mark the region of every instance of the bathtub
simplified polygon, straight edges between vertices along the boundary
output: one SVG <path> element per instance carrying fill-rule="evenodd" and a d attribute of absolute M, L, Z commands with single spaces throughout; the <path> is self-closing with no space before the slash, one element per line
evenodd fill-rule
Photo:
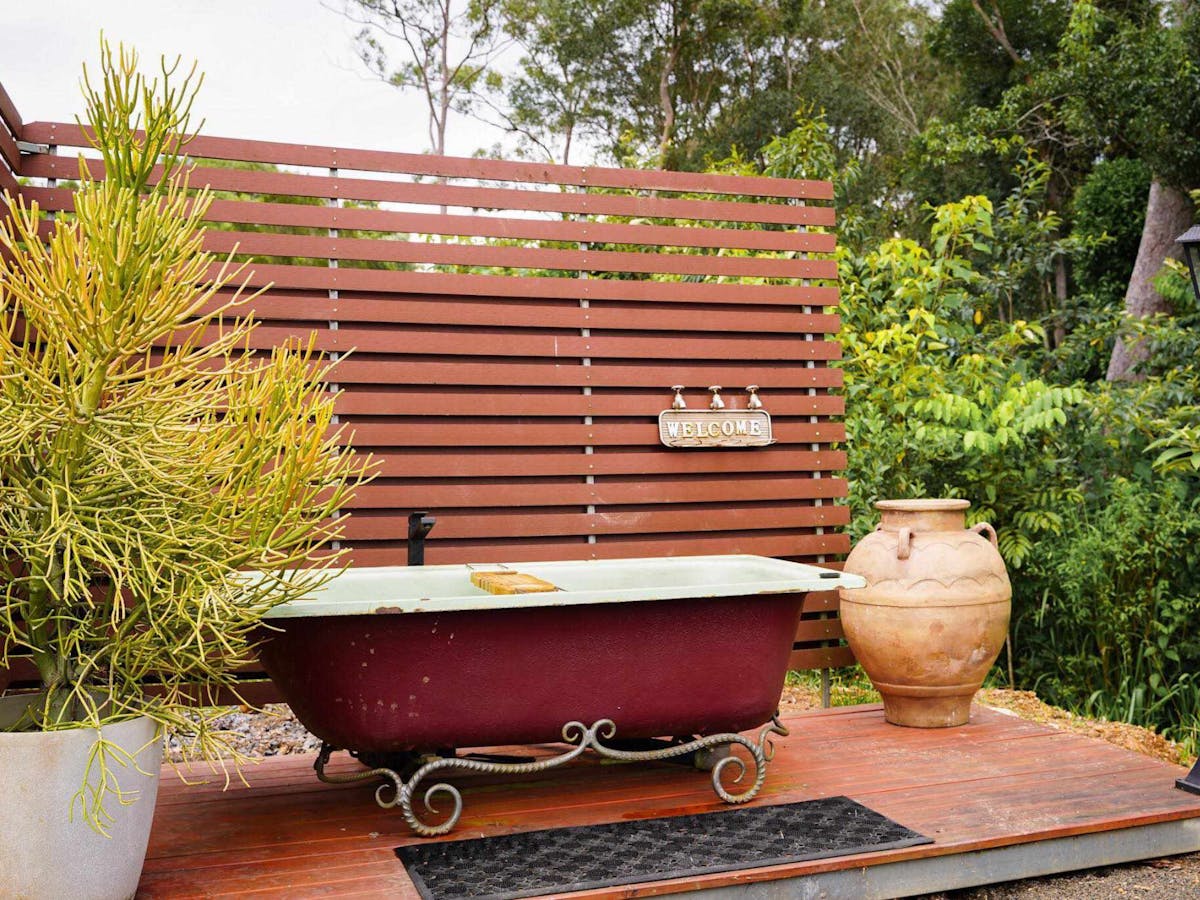
<path fill-rule="evenodd" d="M 687 736 L 720 734 L 720 741 L 741 743 L 754 758 L 759 772 L 752 793 L 724 794 L 714 770 L 714 788 L 729 802 L 741 802 L 758 790 L 767 753 L 765 732 L 757 746 L 735 734 L 771 722 L 777 710 L 804 596 L 810 591 L 863 586 L 861 577 L 777 559 L 744 555 L 619 560 L 534 562 L 478 566 L 352 568 L 311 595 L 272 609 L 259 654 L 264 667 L 301 722 L 326 744 L 317 767 L 319 775 L 332 747 L 349 750 L 395 783 L 396 799 L 380 805 L 402 804 L 410 824 L 422 834 L 444 833 L 419 824 L 411 814 L 411 787 L 433 768 L 483 766 L 444 758 L 427 765 L 406 784 L 393 760 L 416 759 L 429 752 L 452 758 L 454 749 L 568 741 L 577 745 L 562 761 L 589 747 L 619 758 L 662 758 L 663 753 L 608 752 L 601 738 L 640 739 L 683 736 L 675 746 L 686 745 Z M 471 585 L 471 570 L 509 568 L 558 586 L 559 591 L 495 596 Z M 462 803 L 453 787 L 437 785 L 455 796 L 456 814 Z M 499 765 L 493 771 L 525 771 L 523 767 Z M 715 746 L 715 738 L 694 745 Z"/>
<path fill-rule="evenodd" d="M 463 565 L 349 569 L 314 595 L 277 607 L 267 617 L 271 630 L 259 649 L 262 664 L 302 723 L 317 737 L 341 749 L 385 752 L 557 741 L 566 721 L 614 720 L 621 736 L 631 738 L 747 730 L 770 719 L 777 707 L 804 595 L 809 591 L 861 586 L 862 578 L 771 558 L 737 555 L 622 560 L 513 563 L 506 567 L 546 580 L 562 590 L 548 594 L 490 595 L 470 584 L 471 568 Z"/>

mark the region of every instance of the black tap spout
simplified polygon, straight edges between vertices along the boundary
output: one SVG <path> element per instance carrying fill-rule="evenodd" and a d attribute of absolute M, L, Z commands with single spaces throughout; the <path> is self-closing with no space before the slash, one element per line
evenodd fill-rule
<path fill-rule="evenodd" d="M 408 516 L 408 539 L 407 546 L 408 556 L 407 565 L 412 566 L 424 566 L 425 539 L 436 523 L 436 518 L 425 511 L 415 511 Z"/>

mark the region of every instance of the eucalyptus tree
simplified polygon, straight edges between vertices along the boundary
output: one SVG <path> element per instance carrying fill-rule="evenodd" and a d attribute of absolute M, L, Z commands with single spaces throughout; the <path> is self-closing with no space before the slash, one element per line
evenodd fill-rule
<path fill-rule="evenodd" d="M 957 74 L 953 100 L 963 110 L 975 107 L 993 107 L 1000 102 L 1006 90 L 1025 81 L 1055 55 L 1070 16 L 1071 0 L 948 0 L 929 36 L 929 48 L 932 55 L 954 69 Z"/>
<path fill-rule="evenodd" d="M 517 73 L 504 81 L 510 127 L 546 148 L 563 145 L 582 130 L 594 137 L 599 151 L 615 160 L 688 169 L 703 168 L 711 157 L 727 153 L 730 145 L 712 137 L 739 120 L 753 98 L 760 98 L 772 83 L 774 59 L 778 58 L 781 11 L 794 4 L 789 0 L 762 3 L 751 0 L 613 0 L 601 3 L 584 0 L 506 0 L 505 29 L 523 49 Z M 786 124 L 796 105 L 790 99 L 771 121 L 771 128 L 755 135 L 766 140 Z"/>
<path fill-rule="evenodd" d="M 503 48 L 502 34 L 497 26 L 501 0 L 341 0 L 340 12 L 362 27 L 355 37 L 355 49 L 361 61 L 374 76 L 395 87 L 420 91 L 427 105 L 429 145 L 434 154 L 445 154 L 447 126 L 451 113 L 470 114 L 476 106 L 489 68 Z M 392 48 L 399 48 L 400 60 L 393 59 Z"/>
<path fill-rule="evenodd" d="M 514 73 L 490 73 L 489 109 L 502 127 L 520 137 L 524 150 L 567 164 L 580 138 L 591 138 L 609 144 L 607 126 L 620 85 L 619 74 L 625 67 L 619 39 L 639 9 L 635 0 L 614 0 L 600 4 L 592 0 L 504 0 L 501 9 L 502 29 L 521 52 Z"/>
<path fill-rule="evenodd" d="M 791 129 L 797 109 L 822 108 L 852 153 L 899 155 L 905 143 L 943 102 L 947 83 L 940 66 L 924 52 L 925 35 L 934 20 L 926 7 L 906 0 L 852 0 L 848 4 L 815 0 L 673 0 L 590 2 L 586 0 L 506 0 L 501 12 L 505 31 L 523 51 L 516 72 L 501 79 L 496 107 L 509 127 L 542 153 L 559 157 L 580 133 L 589 135 L 599 150 L 617 161 L 653 162 L 673 168 L 700 169 L 738 149 L 752 151 Z"/>
<path fill-rule="evenodd" d="M 617 156 L 653 160 L 669 168 L 701 168 L 704 163 L 707 130 L 733 102 L 761 88 L 769 6 L 746 0 L 658 0 L 641 4 L 619 35 L 618 68 L 612 72 L 613 84 L 619 86 L 607 126 Z"/>

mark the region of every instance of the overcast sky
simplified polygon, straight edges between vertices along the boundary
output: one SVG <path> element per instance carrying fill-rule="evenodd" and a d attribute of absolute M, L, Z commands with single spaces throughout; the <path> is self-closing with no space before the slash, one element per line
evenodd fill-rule
<path fill-rule="evenodd" d="M 72 121 L 81 108 L 79 77 L 83 61 L 95 68 L 100 30 L 114 43 L 123 41 L 140 51 L 144 70 L 151 71 L 161 55 L 197 61 L 206 78 L 194 112 L 207 121 L 203 131 L 209 135 L 424 153 L 428 148 L 426 118 L 420 98 L 383 84 L 367 75 L 351 50 L 356 27 L 315 0 L 0 0 L 0 79 L 24 120 Z M 499 132 L 465 120 L 452 121 L 448 135 L 449 152 L 465 156 L 500 139 Z"/>

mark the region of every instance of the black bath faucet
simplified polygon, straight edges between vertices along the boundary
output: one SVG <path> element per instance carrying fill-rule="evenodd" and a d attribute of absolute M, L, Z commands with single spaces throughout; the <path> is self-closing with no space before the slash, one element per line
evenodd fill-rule
<path fill-rule="evenodd" d="M 415 511 L 408 516 L 408 540 L 407 544 L 408 554 L 407 565 L 412 566 L 424 566 L 424 545 L 425 539 L 436 523 L 436 518 L 425 511 Z"/>

